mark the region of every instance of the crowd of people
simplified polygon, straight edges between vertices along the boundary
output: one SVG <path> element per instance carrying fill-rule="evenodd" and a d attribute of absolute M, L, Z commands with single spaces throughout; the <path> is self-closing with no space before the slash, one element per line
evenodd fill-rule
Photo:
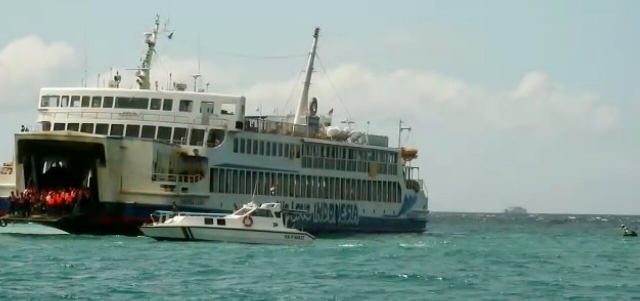
<path fill-rule="evenodd" d="M 13 216 L 24 217 L 29 217 L 35 214 L 60 215 L 70 214 L 76 211 L 82 204 L 90 199 L 90 195 L 88 189 L 71 188 L 61 189 L 50 189 L 29 187 L 23 191 L 12 191 L 9 198 L 10 203 L 9 214 Z"/>

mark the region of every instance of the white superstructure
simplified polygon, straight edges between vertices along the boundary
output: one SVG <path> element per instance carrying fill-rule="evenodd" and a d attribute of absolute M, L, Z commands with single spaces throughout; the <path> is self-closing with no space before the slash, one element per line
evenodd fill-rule
<path fill-rule="evenodd" d="M 125 89 L 120 87 L 121 76 L 117 73 L 107 88 L 42 88 L 38 107 L 40 130 L 15 134 L 16 154 L 10 173 L 0 175 L 0 187 L 23 189 L 27 185 L 44 186 L 62 181 L 59 177 L 47 176 L 47 171 L 57 163 L 71 175 L 67 185 L 91 187 L 95 205 L 91 212 L 100 216 L 97 220 L 113 223 L 130 223 L 137 228 L 153 211 L 167 209 L 174 201 L 183 209 L 211 212 L 231 212 L 243 205 L 244 200 L 255 191 L 260 201 L 283 203 L 285 208 L 307 210 L 309 214 L 290 217 L 289 223 L 299 223 L 311 231 L 416 232 L 424 229 L 429 208 L 425 187 L 419 176 L 419 168 L 409 165 L 417 155 L 417 149 L 388 147 L 388 138 L 333 125 L 331 117 L 318 115 L 318 101 L 314 98 L 309 101 L 310 84 L 320 29 L 315 29 L 302 94 L 295 114 L 282 116 L 245 116 L 246 100 L 244 96 L 188 91 L 186 84 L 176 83 L 171 90 L 152 90 L 150 80 L 151 62 L 159 33 L 158 19 L 153 32 L 146 35 L 147 50 L 137 74 L 138 89 Z"/>

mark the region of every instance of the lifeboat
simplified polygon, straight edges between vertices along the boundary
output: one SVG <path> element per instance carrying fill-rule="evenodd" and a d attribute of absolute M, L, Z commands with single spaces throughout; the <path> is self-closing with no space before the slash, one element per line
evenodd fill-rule
<path fill-rule="evenodd" d="M 401 148 L 401 158 L 406 161 L 410 161 L 416 158 L 417 158 L 417 156 L 418 150 L 415 148 L 403 148 L 405 147 Z"/>

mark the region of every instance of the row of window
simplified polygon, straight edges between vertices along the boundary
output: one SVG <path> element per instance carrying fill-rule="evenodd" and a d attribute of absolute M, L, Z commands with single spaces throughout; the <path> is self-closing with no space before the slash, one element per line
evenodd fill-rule
<path fill-rule="evenodd" d="M 250 154 L 263 156 L 290 157 L 300 158 L 300 152 L 297 145 L 293 144 L 260 140 L 252 139 L 234 138 L 233 149 L 233 153 Z"/>
<path fill-rule="evenodd" d="M 255 217 L 263 217 L 272 218 L 274 217 L 273 213 L 269 210 L 265 209 L 256 209 L 249 215 Z M 219 226 L 226 226 L 226 218 L 222 218 L 204 217 L 204 225 L 213 225 L 214 221 Z M 247 208 L 241 208 L 235 215 L 243 215 L 247 213 L 251 209 Z M 280 218 L 281 214 L 280 212 L 276 212 L 276 218 Z"/>
<path fill-rule="evenodd" d="M 96 108 L 110 108 L 167 111 L 173 111 L 173 99 L 147 98 L 135 97 L 85 96 L 74 95 L 70 96 L 48 95 L 43 95 L 41 98 L 40 107 L 46 108 L 59 107 Z M 194 100 L 179 100 L 178 109 L 179 112 L 193 112 Z M 200 105 L 200 113 L 205 110 L 213 114 L 213 102 L 202 101 Z M 233 115 L 235 105 L 227 104 L 223 104 L 221 114 Z"/>
<path fill-rule="evenodd" d="M 302 167 L 307 168 L 333 170 L 364 173 L 394 175 L 398 175 L 398 153 L 391 151 L 364 149 L 360 149 L 352 147 L 346 147 L 318 144 L 303 144 L 302 149 Z"/>
<path fill-rule="evenodd" d="M 355 179 L 323 176 L 313 176 L 275 172 L 252 171 L 236 169 L 211 168 L 210 191 L 214 193 L 220 193 L 252 195 L 254 191 L 258 195 L 273 195 L 285 197 L 312 198 L 336 200 L 400 203 L 402 190 L 399 182 Z"/>
<path fill-rule="evenodd" d="M 282 156 L 286 157 L 291 156 L 290 151 L 295 152 L 297 158 L 303 157 L 326 158 L 334 159 L 353 160 L 360 162 L 375 162 L 393 164 L 398 163 L 398 154 L 393 151 L 383 151 L 327 145 L 315 144 L 303 144 L 301 153 L 297 145 L 252 139 L 235 138 L 233 151 L 237 153 L 258 155 L 265 156 Z"/>
<path fill-rule="evenodd" d="M 327 158 L 303 157 L 302 160 L 302 167 L 304 168 L 321 169 L 354 172 L 374 174 L 393 175 L 398 175 L 398 164 L 371 162 L 354 160 Z"/>
<path fill-rule="evenodd" d="M 83 123 L 54 123 L 52 128 L 50 122 L 43 122 L 43 131 L 77 131 L 85 133 L 114 136 L 121 136 L 135 138 L 142 138 L 169 141 L 178 144 L 197 146 L 203 145 L 206 132 L 204 129 L 191 129 L 180 127 L 173 127 L 131 124 Z M 209 130 L 206 143 L 209 147 L 214 147 L 220 144 L 224 137 L 221 131 L 217 130 Z"/>
<path fill-rule="evenodd" d="M 321 144 L 304 144 L 302 150 L 302 156 L 307 157 L 341 159 L 374 162 L 395 164 L 398 163 L 398 153 L 395 151 L 371 150 L 372 149 L 357 148 L 345 146 L 337 146 Z"/>
<path fill-rule="evenodd" d="M 387 151 L 363 150 L 347 147 L 343 147 L 313 144 L 303 144 L 301 149 L 299 145 L 293 144 L 252 139 L 234 138 L 233 152 L 236 153 L 266 156 L 286 157 L 293 158 L 302 158 L 302 168 L 325 169 L 343 171 L 368 173 L 371 172 L 371 165 L 375 162 L 377 174 L 388 174 L 393 175 L 398 174 L 397 153 Z"/>

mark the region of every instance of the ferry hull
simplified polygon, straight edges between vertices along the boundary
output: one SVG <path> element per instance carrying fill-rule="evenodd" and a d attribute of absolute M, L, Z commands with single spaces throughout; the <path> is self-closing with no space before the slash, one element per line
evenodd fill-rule
<path fill-rule="evenodd" d="M 6 200 L 2 198 L 0 198 L 0 217 L 1 217 L 9 213 L 9 202 Z"/>
<path fill-rule="evenodd" d="M 144 226 L 140 228 L 141 232 L 146 236 L 159 241 L 199 241 L 224 242 L 254 244 L 289 245 L 309 245 L 313 243 L 313 238 L 305 234 L 295 233 L 288 233 L 272 231 L 254 231 L 242 229 L 223 229 L 199 227 L 171 226 L 160 226 Z"/>
<path fill-rule="evenodd" d="M 303 222 L 299 221 L 295 222 L 296 227 L 314 235 L 319 234 L 338 234 L 361 233 L 423 233 L 426 229 L 427 220 L 423 219 L 419 219 L 388 217 L 370 217 L 360 216 L 357 224 L 331 224 L 323 223 Z M 146 223 L 151 221 L 149 217 L 151 213 L 157 210 L 171 210 L 170 206 L 163 206 L 134 204 L 127 204 L 126 208 L 126 216 L 131 217 L 132 220 L 137 220 L 141 223 Z M 180 206 L 180 210 L 192 212 L 219 213 L 232 213 L 232 211 L 224 210 L 209 209 L 198 207 Z"/>
<path fill-rule="evenodd" d="M 113 203 L 101 202 L 98 207 L 85 214 L 44 222 L 36 220 L 32 221 L 64 231 L 71 234 L 142 236 L 140 228 L 143 224 L 151 222 L 150 215 L 156 210 L 171 210 L 171 206 L 166 206 L 149 204 Z M 374 217 L 360 216 L 357 224 L 335 224 L 304 222 L 295 222 L 296 226 L 313 235 L 332 234 L 373 233 L 423 233 L 426 229 L 427 220 L 401 217 Z M 219 210 L 212 208 L 181 206 L 181 210 L 193 212 L 218 213 L 232 213 L 228 210 Z M 5 197 L 0 202 L 0 212 L 8 210 L 8 201 Z"/>

